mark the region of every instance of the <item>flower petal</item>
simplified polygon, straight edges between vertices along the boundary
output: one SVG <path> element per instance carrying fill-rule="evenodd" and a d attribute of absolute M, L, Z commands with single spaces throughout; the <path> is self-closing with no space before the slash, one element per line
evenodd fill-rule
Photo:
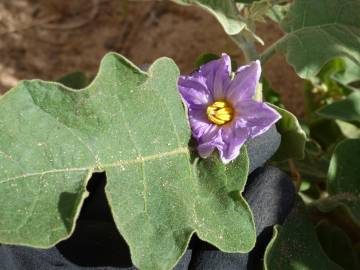
<path fill-rule="evenodd" d="M 198 145 L 197 149 L 199 154 L 202 158 L 206 158 L 207 157 L 214 151 L 215 147 L 219 149 L 220 148 L 221 150 L 224 143 L 221 137 L 221 130 L 218 126 L 211 124 L 213 125 L 208 126 L 208 128 L 202 135 L 198 140 Z"/>
<path fill-rule="evenodd" d="M 238 157 L 239 153 L 240 155 L 240 150 L 242 146 L 248 138 L 249 132 L 247 128 L 239 127 L 235 123 L 234 125 L 222 128 L 222 138 L 224 142 L 224 144 L 222 148 L 218 148 L 220 155 L 220 157 L 223 163 L 226 164 Z"/>
<path fill-rule="evenodd" d="M 206 133 L 210 131 L 212 126 L 214 125 L 208 119 L 205 112 L 202 108 L 198 108 L 200 109 L 189 109 L 189 119 L 193 137 L 198 140 Z"/>
<path fill-rule="evenodd" d="M 256 60 L 247 65 L 239 67 L 234 78 L 229 85 L 226 91 L 226 98 L 234 104 L 238 102 L 243 99 L 248 99 L 252 98 L 255 94 L 257 84 L 259 80 L 261 73 L 261 66 L 259 60 Z"/>
<path fill-rule="evenodd" d="M 216 146 L 210 143 L 205 143 L 203 144 L 199 144 L 197 148 L 198 153 L 200 157 L 205 158 L 209 157 L 214 150 Z"/>
<path fill-rule="evenodd" d="M 280 114 L 275 110 L 269 106 L 265 103 L 255 101 L 251 99 L 247 99 L 249 100 L 244 100 L 240 102 L 236 105 L 236 110 L 237 114 L 236 116 L 236 121 L 242 125 L 248 127 L 250 130 L 250 137 L 253 138 L 265 132 L 276 122 L 281 118 Z"/>
<path fill-rule="evenodd" d="M 213 102 L 213 100 L 209 90 L 208 90 L 205 82 L 206 78 L 203 77 L 196 72 L 191 75 L 187 76 L 180 76 L 178 82 L 178 87 L 182 97 L 189 107 L 195 106 L 196 107 L 201 106 L 205 106 Z"/>
<path fill-rule="evenodd" d="M 221 58 L 217 60 L 214 60 L 200 67 L 199 73 L 206 78 L 206 84 L 208 88 L 211 92 L 214 100 L 223 99 L 225 96 L 225 90 L 230 82 L 231 64 L 230 57 L 226 54 L 222 54 Z"/>

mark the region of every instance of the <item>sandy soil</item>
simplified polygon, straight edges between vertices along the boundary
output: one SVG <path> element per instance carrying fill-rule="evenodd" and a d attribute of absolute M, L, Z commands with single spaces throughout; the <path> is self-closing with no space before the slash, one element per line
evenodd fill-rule
<path fill-rule="evenodd" d="M 109 51 L 114 51 L 122 54 L 137 64 L 150 63 L 160 56 L 167 56 L 173 58 L 179 66 L 183 74 L 193 71 L 195 59 L 201 54 L 206 52 L 219 53 L 226 52 L 236 58 L 239 63 L 244 62 L 241 52 L 225 33 L 217 22 L 212 16 L 200 9 L 179 6 L 167 1 L 160 2 L 151 0 L 131 1 L 127 4 L 122 0 L 0 0 L 0 94 L 17 84 L 18 80 L 37 78 L 48 80 L 54 80 L 68 73 L 76 71 L 83 71 L 90 75 L 94 75 L 97 71 L 100 59 Z M 265 66 L 265 74 L 275 89 L 282 94 L 285 105 L 299 117 L 303 111 L 303 99 L 302 82 L 287 63 L 282 56 L 274 56 Z M 258 28 L 259 34 L 265 41 L 266 47 L 279 38 L 282 34 L 281 30 L 275 24 L 260 24 Z"/>

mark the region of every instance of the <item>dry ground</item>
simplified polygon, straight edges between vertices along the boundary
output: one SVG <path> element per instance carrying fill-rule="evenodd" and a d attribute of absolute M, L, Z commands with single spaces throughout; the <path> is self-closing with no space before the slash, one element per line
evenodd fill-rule
<path fill-rule="evenodd" d="M 93 76 L 97 71 L 100 59 L 109 51 L 114 51 L 122 54 L 137 64 L 150 63 L 160 56 L 167 56 L 173 58 L 179 66 L 182 73 L 187 73 L 192 71 L 195 59 L 201 54 L 205 52 L 219 53 L 226 52 L 236 58 L 240 64 L 243 60 L 242 54 L 212 16 L 200 9 L 179 6 L 167 1 L 162 2 L 150 0 L 131 1 L 127 4 L 122 0 L 0 0 L 0 94 L 17 84 L 18 80 L 37 78 L 48 80 L 54 80 L 65 74 L 76 71 L 83 71 Z M 285 105 L 297 115 L 301 115 L 303 110 L 302 97 L 302 82 L 287 64 L 282 56 L 276 56 L 265 65 L 265 74 L 275 89 L 282 94 Z M 268 46 L 282 35 L 281 31 L 275 24 L 262 24 L 257 27 L 260 35 Z"/>

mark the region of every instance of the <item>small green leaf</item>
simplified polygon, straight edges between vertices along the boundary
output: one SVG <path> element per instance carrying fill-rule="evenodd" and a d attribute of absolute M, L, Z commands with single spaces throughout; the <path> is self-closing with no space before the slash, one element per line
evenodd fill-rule
<path fill-rule="evenodd" d="M 99 74 L 87 88 L 75 91 L 57 83 L 36 80 L 24 81 L 0 98 L 0 243 L 17 244 L 44 248 L 52 246 L 71 235 L 84 200 L 87 195 L 86 185 L 93 172 L 106 172 L 107 179 L 106 194 L 117 227 L 129 246 L 134 265 L 142 269 L 172 269 L 184 252 L 193 233 L 226 252 L 248 252 L 255 244 L 255 229 L 252 214 L 241 194 L 247 178 L 249 164 L 246 147 L 242 147 L 240 156 L 226 167 L 215 157 L 203 160 L 191 155 L 188 146 L 191 133 L 177 87 L 179 69 L 171 59 L 161 58 L 150 67 L 146 74 L 120 55 L 110 53 L 102 59 Z"/>
<path fill-rule="evenodd" d="M 337 120 L 335 121 L 344 136 L 349 139 L 360 139 L 360 128 L 350 123 L 339 120 Z"/>
<path fill-rule="evenodd" d="M 199 68 L 203 65 L 214 60 L 216 60 L 220 58 L 221 57 L 215 54 L 209 53 L 205 53 L 207 54 L 203 54 L 198 57 L 195 63 L 195 67 L 198 69 Z"/>
<path fill-rule="evenodd" d="M 313 201 L 318 199 L 321 197 L 322 193 L 322 191 L 317 184 L 313 183 L 313 180 L 309 181 L 302 179 L 301 182 L 300 190 L 299 191 L 299 195 L 304 201 L 304 202 L 308 204 L 313 202 Z M 305 187 L 309 186 L 308 189 L 304 190 L 301 190 L 302 188 L 303 183 L 305 183 Z"/>
<path fill-rule="evenodd" d="M 333 75 L 333 79 L 334 79 L 344 85 L 348 85 L 352 83 L 360 81 L 360 64 L 355 63 L 349 59 L 345 58 L 346 59 L 340 59 L 343 61 L 344 69 L 338 72 Z"/>
<path fill-rule="evenodd" d="M 270 7 L 267 13 L 267 16 L 272 20 L 277 23 L 279 23 L 284 20 L 284 19 L 289 11 L 290 6 L 290 2 L 286 4 L 278 5 L 274 5 Z"/>
<path fill-rule="evenodd" d="M 354 121 L 358 123 L 360 123 L 360 92 L 356 91 L 355 92 L 348 96 L 343 100 L 338 101 L 330 104 L 323 107 L 318 110 L 318 114 L 324 117 L 332 119 L 337 119 L 345 121 L 350 121 L 350 122 Z"/>
<path fill-rule="evenodd" d="M 317 235 L 323 249 L 328 256 L 336 263 L 341 266 L 345 269 L 351 270 L 355 270 L 360 269 L 360 264 L 355 252 L 352 247 L 352 242 L 348 235 L 341 229 L 337 226 L 330 223 L 326 221 L 321 221 L 316 227 Z"/>
<path fill-rule="evenodd" d="M 328 190 L 330 197 L 318 205 L 319 210 L 326 212 L 332 211 L 334 209 L 340 207 L 345 208 L 356 223 L 360 225 L 360 168 L 359 164 L 360 150 L 360 139 L 347 139 L 342 142 L 336 147 L 330 162 L 328 174 Z"/>
<path fill-rule="evenodd" d="M 222 1 L 214 0 L 172 0 L 179 4 L 194 5 L 198 6 L 204 9 L 216 17 L 223 27 L 225 31 L 228 35 L 235 35 L 241 32 L 245 28 L 246 24 L 240 20 L 240 16 L 235 4 L 234 0 L 220 0 Z"/>
<path fill-rule="evenodd" d="M 309 219 L 307 211 L 303 202 L 298 199 L 296 205 L 288 217 L 283 226 L 277 225 L 274 228 L 274 235 L 265 252 L 264 263 L 265 270 L 279 269 L 284 270 L 310 270 L 314 269 L 319 270 L 338 270 L 343 269 L 328 258 L 324 252 L 318 240 L 313 226 Z"/>
<path fill-rule="evenodd" d="M 322 81 L 326 83 L 328 82 L 326 81 L 333 79 L 333 77 L 334 75 L 344 71 L 345 69 L 345 64 L 344 59 L 340 58 L 336 58 L 331 60 L 322 67 L 320 71 L 316 76 L 317 77 Z"/>
<path fill-rule="evenodd" d="M 278 107 L 284 108 L 284 106 L 281 102 L 281 99 L 280 94 L 275 91 L 271 86 L 268 80 L 263 76 L 261 80 L 262 84 L 262 92 L 263 100 L 277 106 Z"/>
<path fill-rule="evenodd" d="M 82 72 L 75 72 L 64 76 L 59 79 L 58 78 L 58 82 L 70 88 L 77 89 L 85 88 L 85 87 L 89 85 L 90 81 L 88 77 Z"/>
<path fill-rule="evenodd" d="M 278 107 L 272 104 L 268 104 L 279 112 L 282 117 L 276 124 L 278 132 L 281 134 L 281 142 L 280 146 L 275 154 L 272 158 L 272 160 L 279 161 L 293 158 L 294 159 L 304 159 L 304 154 L 306 139 L 306 135 L 299 123 L 297 119 L 293 114 L 286 110 Z"/>
<path fill-rule="evenodd" d="M 360 2 L 357 0 L 318 0 L 314 1 L 308 0 L 295 0 L 282 24 L 282 28 L 287 34 L 279 41 L 274 46 L 275 49 L 286 54 L 288 62 L 293 65 L 297 73 L 303 78 L 309 78 L 316 75 L 320 70 L 323 65 L 333 58 L 338 57 L 345 57 L 360 65 Z"/>
<path fill-rule="evenodd" d="M 300 187 L 299 191 L 300 190 L 302 192 L 304 192 L 310 190 L 311 187 L 311 183 L 306 181 L 302 181 Z"/>

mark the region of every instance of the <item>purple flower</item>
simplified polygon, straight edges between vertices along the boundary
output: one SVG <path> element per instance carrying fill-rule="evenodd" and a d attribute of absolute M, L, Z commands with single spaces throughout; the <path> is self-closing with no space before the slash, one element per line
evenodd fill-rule
<path fill-rule="evenodd" d="M 262 102 L 258 102 L 253 99 L 258 81 L 261 73 L 261 68 L 259 60 L 252 62 L 248 65 L 239 67 L 233 79 L 230 78 L 231 74 L 231 63 L 230 58 L 227 54 L 222 54 L 222 58 L 210 62 L 200 67 L 200 69 L 188 76 L 181 76 L 178 82 L 179 90 L 188 109 L 188 114 L 193 136 L 197 141 L 198 145 L 197 149 L 200 156 L 206 158 L 217 148 L 220 154 L 221 161 L 225 164 L 233 160 L 239 155 L 241 146 L 245 143 L 247 139 L 255 137 L 267 131 L 280 117 L 276 111 Z"/>

